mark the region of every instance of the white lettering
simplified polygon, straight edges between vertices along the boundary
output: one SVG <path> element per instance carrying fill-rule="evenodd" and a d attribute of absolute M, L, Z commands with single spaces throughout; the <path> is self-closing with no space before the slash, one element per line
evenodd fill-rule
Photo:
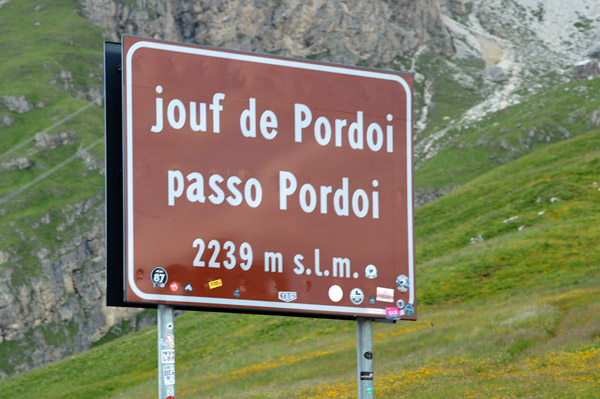
<path fill-rule="evenodd" d="M 334 209 L 337 215 L 342 216 L 349 216 L 349 208 L 348 203 L 349 205 L 348 184 L 348 178 L 342 178 L 342 188 L 335 191 L 333 199 L 333 203 Z"/>
<path fill-rule="evenodd" d="M 156 124 L 151 127 L 151 131 L 155 133 L 158 133 L 162 131 L 163 127 L 163 99 L 157 97 L 156 100 Z M 163 90 L 161 85 L 157 85 L 155 89 L 156 93 L 161 94 Z"/>
<path fill-rule="evenodd" d="M 168 206 L 174 206 L 175 198 L 179 198 L 182 194 L 184 190 L 183 178 L 183 174 L 179 171 L 174 171 L 168 170 L 168 182 L 167 186 L 168 186 L 167 190 L 168 194 Z"/>
<path fill-rule="evenodd" d="M 330 142 L 331 138 L 331 126 L 329 122 L 326 117 L 320 116 L 316 121 L 314 127 L 314 135 L 316 140 L 319 145 L 324 146 Z"/>
<path fill-rule="evenodd" d="M 369 202 L 368 197 L 365 191 L 360 188 L 353 193 L 352 198 L 352 209 L 354 213 L 357 217 L 361 218 L 365 217 L 368 212 L 369 206 Z M 362 202 L 362 207 L 360 203 L 360 202 Z"/>
<path fill-rule="evenodd" d="M 205 188 L 206 179 L 200 172 L 191 172 L 186 176 L 187 184 L 187 188 L 182 172 L 178 170 L 169 170 L 167 175 L 167 184 L 168 206 L 175 206 L 175 199 L 182 197 L 183 192 L 186 192 L 185 199 L 192 203 L 206 203 L 206 193 L 210 202 L 217 205 L 226 202 L 232 206 L 240 206 L 244 201 L 250 208 L 256 208 L 261 204 L 263 196 L 263 191 L 260 182 L 254 178 L 250 178 L 245 182 L 237 176 L 230 176 L 226 179 L 218 174 L 208 175 L 208 194 Z"/>
<path fill-rule="evenodd" d="M 209 187 L 213 190 L 213 194 L 209 195 L 208 199 L 214 204 L 220 204 L 224 201 L 225 197 L 224 193 L 219 184 L 223 182 L 224 178 L 217 174 L 215 174 L 209 177 Z"/>
<path fill-rule="evenodd" d="M 215 93 L 213 96 L 213 103 L 209 107 L 213 112 L 213 133 L 220 133 L 220 113 L 223 109 L 223 106 L 219 103 L 225 98 L 225 94 L 221 93 Z"/>
<path fill-rule="evenodd" d="M 184 127 L 188 119 L 188 114 L 184 102 L 179 99 L 175 98 L 170 100 L 167 108 L 166 117 L 168 124 L 172 129 L 179 130 Z M 207 103 L 197 102 L 193 100 L 189 102 L 189 126 L 191 130 L 195 132 L 200 131 L 207 132 Z M 212 121 L 213 133 L 220 133 L 220 114 L 223 109 L 221 102 L 225 99 L 225 94 L 221 93 L 214 93 L 212 103 L 209 107 L 212 111 L 213 120 Z M 163 111 L 163 98 L 157 97 L 155 101 L 155 115 L 156 123 L 149 129 L 155 133 L 160 133 L 163 129 L 164 120 Z M 157 94 L 163 93 L 163 86 L 158 85 L 154 88 Z"/>
<path fill-rule="evenodd" d="M 279 176 L 279 182 L 280 204 L 280 210 L 287 210 L 287 197 L 294 193 L 297 187 L 297 181 L 295 177 L 292 173 L 285 171 L 280 171 Z"/>
<path fill-rule="evenodd" d="M 299 194 L 299 199 L 300 205 L 303 211 L 307 213 L 311 213 L 315 210 L 317 203 L 317 195 L 315 190 L 313 186 L 309 184 L 304 184 L 301 188 Z"/>
<path fill-rule="evenodd" d="M 206 132 L 207 125 L 206 120 L 206 103 L 198 103 L 198 117 L 196 114 L 196 102 L 190 100 L 190 128 L 194 131 L 199 131 Z"/>
<path fill-rule="evenodd" d="M 325 214 L 327 213 L 327 195 L 331 193 L 332 191 L 332 186 L 321 186 L 320 189 L 320 203 L 321 201 L 320 208 L 320 213 Z"/>
<path fill-rule="evenodd" d="M 201 173 L 193 172 L 186 176 L 188 181 L 192 182 L 188 187 L 186 191 L 186 196 L 189 202 L 198 202 L 205 203 L 204 186 L 204 179 Z"/>
<path fill-rule="evenodd" d="M 250 178 L 247 182 L 244 189 L 244 193 L 247 205 L 253 208 L 258 207 L 262 201 L 262 188 L 259 181 L 254 178 Z M 252 191 L 254 191 L 254 198 L 252 195 Z"/>
<path fill-rule="evenodd" d="M 167 110 L 167 119 L 170 125 L 175 129 L 180 129 L 184 126 L 186 119 L 186 114 L 185 107 L 182 101 L 176 99 L 170 100 Z M 178 112 L 178 117 L 176 120 L 175 113 L 176 108 Z"/>
<path fill-rule="evenodd" d="M 275 272 L 282 273 L 282 267 L 283 261 L 282 254 L 278 252 L 264 252 L 265 257 L 264 270 L 266 272 Z"/>
<path fill-rule="evenodd" d="M 347 126 L 347 120 L 343 119 L 336 119 L 335 122 L 335 146 L 337 147 L 341 147 L 342 145 L 342 128 L 346 126 Z"/>
<path fill-rule="evenodd" d="M 298 275 L 300 275 L 304 273 L 305 268 L 303 264 L 300 262 L 304 259 L 303 255 L 299 254 L 296 254 L 294 257 L 294 263 L 296 266 L 293 270 L 294 273 Z"/>
<path fill-rule="evenodd" d="M 332 144 L 336 147 L 342 147 L 344 143 L 344 135 L 347 135 L 347 143 L 353 150 L 363 150 L 366 148 L 374 152 L 378 152 L 385 146 L 387 152 L 393 152 L 393 124 L 385 125 L 385 130 L 383 124 L 372 120 L 375 116 L 367 114 L 370 120 L 365 132 L 365 115 L 363 111 L 356 111 L 356 119 L 349 124 L 348 119 L 336 119 L 332 122 L 325 116 L 320 116 L 313 122 L 313 114 L 311 110 L 307 105 L 296 103 L 294 106 L 294 134 L 295 142 L 302 142 L 304 129 L 312 126 L 315 140 L 318 145 L 325 146 Z M 393 122 L 393 114 L 387 114 L 385 119 L 389 122 Z"/>
<path fill-rule="evenodd" d="M 320 249 L 316 248 L 314 251 L 314 264 L 315 274 L 318 276 L 322 276 L 323 274 L 320 269 Z"/>
<path fill-rule="evenodd" d="M 333 277 L 341 277 L 350 278 L 350 260 L 347 258 L 333 257 L 332 262 L 333 273 Z"/>
<path fill-rule="evenodd" d="M 243 111 L 240 117 L 240 128 L 243 136 L 249 138 L 256 138 L 256 98 L 249 98 L 249 107 Z M 263 137 L 268 140 L 271 140 L 276 137 L 277 133 L 278 123 L 277 118 L 274 112 L 270 110 L 265 110 L 261 115 L 259 125 L 260 131 Z"/>
<path fill-rule="evenodd" d="M 372 216 L 375 220 L 379 218 L 379 194 L 377 191 L 373 191 L 372 196 L 372 205 L 373 203 L 372 210 Z M 375 189 L 379 184 L 378 180 L 373 180 L 372 185 Z"/>
<path fill-rule="evenodd" d="M 277 122 L 277 118 L 274 112 L 270 110 L 265 110 L 261 116 L 260 121 L 260 129 L 261 133 L 265 139 L 270 140 L 276 137 L 278 132 L 276 129 L 278 126 Z"/>
<path fill-rule="evenodd" d="M 312 114 L 310 110 L 306 105 L 300 104 L 295 104 L 294 107 L 295 111 L 294 115 L 295 137 L 295 142 L 302 142 L 302 129 L 310 125 L 312 118 Z"/>
<path fill-rule="evenodd" d="M 369 125 L 367 129 L 366 139 L 368 147 L 373 151 L 376 152 L 382 148 L 384 140 L 382 128 L 378 124 L 374 122 Z"/>
<path fill-rule="evenodd" d="M 356 122 L 351 123 L 348 130 L 348 134 L 349 144 L 352 149 L 358 149 L 363 150 L 363 112 L 359 111 L 357 113 L 357 118 Z"/>
<path fill-rule="evenodd" d="M 233 206 L 238 206 L 242 203 L 243 199 L 242 193 L 238 190 L 237 186 L 243 181 L 239 177 L 235 176 L 231 176 L 227 181 L 227 188 L 231 194 L 225 199 L 229 204 Z"/>
<path fill-rule="evenodd" d="M 240 117 L 240 127 L 242 134 L 246 137 L 256 137 L 256 98 L 249 98 L 249 108 L 243 111 Z"/>
<path fill-rule="evenodd" d="M 393 153 L 393 125 L 388 125 L 387 127 L 386 125 L 387 141 L 387 152 L 391 153 L 392 151 Z M 386 118 L 388 122 L 392 122 L 393 120 L 393 116 L 392 114 L 388 114 Z"/>
<path fill-rule="evenodd" d="M 301 210 L 306 213 L 313 213 L 318 205 L 321 214 L 327 214 L 330 205 L 337 216 L 349 216 L 351 214 L 359 218 L 365 218 L 369 213 L 369 209 L 372 209 L 371 216 L 374 220 L 379 218 L 379 193 L 373 190 L 371 197 L 366 189 L 356 188 L 351 191 L 350 186 L 349 178 L 345 177 L 341 177 L 341 186 L 334 190 L 333 186 L 324 185 L 316 187 L 309 183 L 302 184 L 297 194 L 298 181 L 294 174 L 288 171 L 279 171 L 279 188 L 280 210 L 287 210 L 289 200 L 297 200 Z M 371 182 L 373 188 L 378 187 L 379 183 L 376 179 Z"/>

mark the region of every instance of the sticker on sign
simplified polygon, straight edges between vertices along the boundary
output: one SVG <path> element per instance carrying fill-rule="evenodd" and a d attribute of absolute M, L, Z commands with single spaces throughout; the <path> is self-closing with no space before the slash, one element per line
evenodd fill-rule
<path fill-rule="evenodd" d="M 167 303 L 213 310 L 226 309 L 256 313 L 305 314 L 341 318 L 364 316 L 385 318 L 386 302 L 401 300 L 414 306 L 416 300 L 414 271 L 412 159 L 412 74 L 331 64 L 123 36 L 123 85 L 125 221 L 126 303 Z M 415 312 L 401 316 L 415 320 Z M 183 291 L 176 282 L 186 282 Z M 389 291 L 380 287 L 399 287 Z"/>
<path fill-rule="evenodd" d="M 175 383 L 175 365 L 171 364 L 164 364 L 163 366 L 162 364 L 163 376 L 163 380 L 165 385 L 174 385 Z"/>

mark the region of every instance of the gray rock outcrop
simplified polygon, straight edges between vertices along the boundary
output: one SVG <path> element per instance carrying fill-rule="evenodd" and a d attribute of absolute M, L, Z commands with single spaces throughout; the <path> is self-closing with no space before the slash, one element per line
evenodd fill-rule
<path fill-rule="evenodd" d="M 572 77 L 577 80 L 592 78 L 594 78 L 600 75 L 600 67 L 597 60 L 593 59 L 588 59 L 577 64 L 572 67 L 571 73 Z"/>
<path fill-rule="evenodd" d="M 0 95 L 0 100 L 9 111 L 16 112 L 22 114 L 30 111 L 34 108 L 28 101 L 25 96 L 21 95 Z"/>
<path fill-rule="evenodd" d="M 434 0 L 367 1 L 363 0 L 319 0 L 311 2 L 283 2 L 272 0 L 193 1 L 189 0 L 173 1 L 137 0 L 133 6 L 110 0 L 81 0 L 84 15 L 97 25 L 103 27 L 109 40 L 120 41 L 120 34 L 129 34 L 243 50 L 272 53 L 284 56 L 305 57 L 317 57 L 322 60 L 353 64 L 364 62 L 373 65 L 389 63 L 397 57 L 413 53 L 419 46 L 428 45 L 432 50 L 447 54 L 453 53 L 450 38 L 442 22 L 438 2 Z"/>
<path fill-rule="evenodd" d="M 76 134 L 76 132 L 72 130 L 68 131 L 62 132 L 57 134 L 53 133 L 49 133 L 45 131 L 38 133 L 35 135 L 34 139 L 36 146 L 48 149 L 53 149 L 61 145 L 67 145 Z"/>
<path fill-rule="evenodd" d="M 10 258 L 10 254 L 4 251 L 0 250 L 0 264 L 2 264 L 6 262 Z"/>
<path fill-rule="evenodd" d="M 7 115 L 0 115 L 0 128 L 5 127 L 11 126 L 14 122 L 14 119 Z"/>
<path fill-rule="evenodd" d="M 502 68 L 494 65 L 490 65 L 484 68 L 484 76 L 486 79 L 496 83 L 499 83 L 504 82 L 508 80 L 508 77 L 505 72 Z"/>
<path fill-rule="evenodd" d="M 2 163 L 2 167 L 5 169 L 15 169 L 19 170 L 31 168 L 32 164 L 31 162 L 28 158 L 20 156 L 22 157 L 18 157 L 10 159 Z M 0 258 L 1 260 L 1 255 Z"/>

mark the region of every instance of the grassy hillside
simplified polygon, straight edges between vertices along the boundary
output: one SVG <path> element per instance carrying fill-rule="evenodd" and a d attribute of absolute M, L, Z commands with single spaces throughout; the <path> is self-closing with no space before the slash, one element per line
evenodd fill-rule
<path fill-rule="evenodd" d="M 32 305 L 28 299 L 40 280 L 51 281 L 53 276 L 43 275 L 42 262 L 55 262 L 66 250 L 66 244 L 71 242 L 77 234 L 83 234 L 100 221 L 77 212 L 77 205 L 85 201 L 88 209 L 102 205 L 104 181 L 102 170 L 104 164 L 102 89 L 103 80 L 102 55 L 102 32 L 78 14 L 79 3 L 75 0 L 37 1 L 11 0 L 0 7 L 0 45 L 1 51 L 0 74 L 0 249 L 10 258 L 0 265 L 0 282 L 10 295 L 18 295 L 17 302 L 29 314 Z M 34 362 L 27 353 L 38 348 L 58 348 L 68 354 L 78 332 L 77 322 L 48 322 L 33 326 L 34 316 L 24 314 L 21 320 L 24 327 L 17 330 L 18 339 L 3 330 L 0 342 L 0 357 L 5 359 L 0 366 L 0 371 L 10 373 L 15 372 L 15 365 Z M 11 98 L 22 102 L 22 108 L 11 106 Z"/>
<path fill-rule="evenodd" d="M 441 199 L 417 210 L 416 217 L 420 321 L 393 325 L 374 324 L 375 397 L 480 398 L 503 397 L 570 398 L 595 397 L 600 379 L 600 272 L 600 178 L 600 131 L 593 131 L 561 143 L 550 145 L 514 162 L 495 169 Z M 244 315 L 189 313 L 176 319 L 177 363 L 177 398 L 355 398 L 355 326 L 354 322 Z M 148 398 L 156 394 L 156 329 L 148 329 L 99 346 L 87 353 L 0 382 L 0 398 Z M 483 241 L 470 243 L 481 234 Z"/>
<path fill-rule="evenodd" d="M 600 127 L 600 79 L 585 80 L 557 86 L 526 97 L 520 103 L 467 124 L 457 123 L 446 115 L 454 115 L 437 106 L 432 109 L 432 119 L 427 129 L 419 139 L 421 145 L 443 129 L 448 130 L 441 138 L 432 141 L 432 145 L 426 151 L 422 151 L 415 175 L 416 185 L 423 188 L 444 188 L 463 184 L 497 166 L 518 158 L 539 147 L 575 136 Z M 447 83 L 438 79 L 438 89 L 433 101 L 445 104 L 463 105 L 462 111 L 465 110 L 464 98 L 471 98 L 471 103 L 478 98 L 476 94 L 470 94 L 454 88 L 448 78 Z M 436 155 L 430 158 L 425 157 L 430 151 Z M 442 115 L 448 119 L 444 121 Z"/>
<path fill-rule="evenodd" d="M 90 102 L 90 93 L 101 93 L 103 77 L 102 62 L 102 37 L 99 29 L 94 29 L 89 22 L 77 14 L 78 2 L 71 0 L 61 0 L 49 2 L 25 1 L 10 1 L 0 9 L 2 60 L 0 64 L 0 96 L 23 97 L 32 106 L 29 111 L 22 113 L 12 111 L 0 100 L 0 114 L 13 119 L 11 124 L 0 129 L 0 232 L 2 249 L 20 258 L 10 263 L 24 270 L 12 273 L 13 283 L 17 285 L 24 283 L 28 275 L 37 273 L 36 263 L 40 260 L 32 258 L 34 249 L 58 246 L 74 232 L 56 229 L 69 216 L 64 213 L 66 205 L 91 198 L 103 189 L 104 179 L 99 168 L 89 168 L 84 159 L 87 154 L 90 161 L 97 161 L 100 167 L 103 163 L 103 107 Z M 57 140 L 49 144 L 40 139 L 39 133 L 45 133 Z M 28 160 L 21 166 L 14 166 L 15 159 Z"/>

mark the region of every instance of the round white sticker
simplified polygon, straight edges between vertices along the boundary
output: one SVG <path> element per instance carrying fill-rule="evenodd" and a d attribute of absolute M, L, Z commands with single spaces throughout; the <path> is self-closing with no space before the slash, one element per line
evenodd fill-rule
<path fill-rule="evenodd" d="M 364 299 L 364 295 L 362 290 L 358 288 L 353 288 L 350 294 L 350 298 L 353 304 L 358 305 L 362 303 Z"/>
<path fill-rule="evenodd" d="M 407 292 L 410 286 L 410 282 L 407 276 L 403 275 L 401 275 L 397 277 L 396 282 L 397 289 L 404 293 L 405 292 Z"/>
<path fill-rule="evenodd" d="M 369 279 L 373 279 L 377 277 L 377 269 L 375 265 L 371 264 L 365 268 L 365 277 Z"/>
<path fill-rule="evenodd" d="M 335 302 L 339 302 L 343 297 L 343 291 L 341 287 L 337 285 L 334 285 L 330 287 L 329 292 L 329 296 L 331 301 Z"/>

